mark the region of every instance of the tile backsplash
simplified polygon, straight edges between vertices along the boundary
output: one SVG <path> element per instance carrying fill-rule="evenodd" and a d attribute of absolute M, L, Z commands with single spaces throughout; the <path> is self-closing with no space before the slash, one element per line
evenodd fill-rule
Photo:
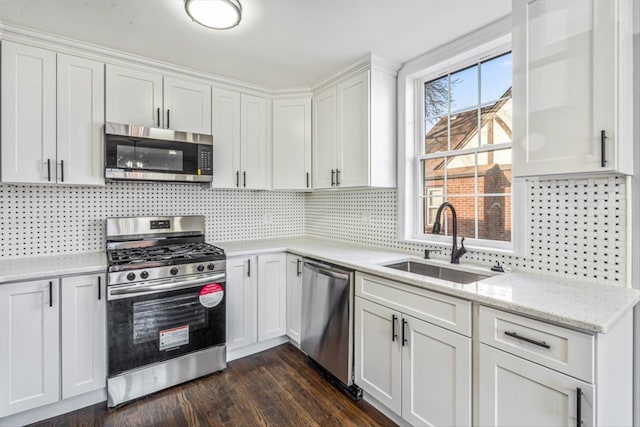
<path fill-rule="evenodd" d="M 344 240 L 352 243 L 405 250 L 419 254 L 427 245 L 402 243 L 398 240 L 396 225 L 397 194 L 395 190 L 367 190 L 311 193 L 223 190 L 212 190 L 205 186 L 164 183 L 136 183 L 114 182 L 102 187 L 85 187 L 0 185 L 0 258 L 39 256 L 57 253 L 72 253 L 96 251 L 104 249 L 104 225 L 106 217 L 152 215 L 206 215 L 207 241 L 237 240 L 286 237 L 303 235 Z M 528 181 L 526 199 L 529 216 L 526 230 L 528 241 L 526 257 L 514 257 L 470 250 L 463 259 L 487 264 L 499 261 L 511 268 L 622 286 L 626 286 L 626 179 L 621 177 Z M 434 255 L 447 259 L 447 248 L 444 254 Z"/>

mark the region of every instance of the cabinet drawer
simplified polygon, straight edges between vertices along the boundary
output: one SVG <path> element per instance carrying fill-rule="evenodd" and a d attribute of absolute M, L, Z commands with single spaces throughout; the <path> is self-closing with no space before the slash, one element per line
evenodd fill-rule
<path fill-rule="evenodd" d="M 590 335 L 543 322 L 485 307 L 480 307 L 479 332 L 479 338 L 481 342 L 494 347 L 591 383 L 594 381 L 594 337 Z"/>
<path fill-rule="evenodd" d="M 385 279 L 356 272 L 356 295 L 442 327 L 467 336 L 471 336 L 471 303 L 468 301 Z"/>

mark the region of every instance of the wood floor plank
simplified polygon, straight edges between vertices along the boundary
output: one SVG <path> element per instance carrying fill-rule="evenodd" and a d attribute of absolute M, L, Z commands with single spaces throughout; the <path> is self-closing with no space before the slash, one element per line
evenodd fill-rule
<path fill-rule="evenodd" d="M 40 422 L 32 425 L 46 427 L 68 426 L 95 427 L 176 426 L 196 427 L 219 426 L 248 427 L 261 426 L 395 426 L 395 424 L 365 401 L 356 402 L 332 385 L 308 363 L 306 356 L 291 344 L 284 344 L 275 348 L 229 363 L 226 370 L 146 397 L 114 410 L 110 410 L 102 403 Z"/>

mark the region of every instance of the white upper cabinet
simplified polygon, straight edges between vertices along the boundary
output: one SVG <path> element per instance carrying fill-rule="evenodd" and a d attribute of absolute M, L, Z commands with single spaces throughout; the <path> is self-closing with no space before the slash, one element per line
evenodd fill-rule
<path fill-rule="evenodd" d="M 213 87 L 213 94 L 214 175 L 212 188 L 230 188 L 267 189 L 271 186 L 268 177 L 271 169 L 269 166 L 271 157 L 268 134 L 268 122 L 270 114 L 270 107 L 266 99 L 216 87 Z"/>
<path fill-rule="evenodd" d="M 57 62 L 57 150 L 59 181 L 72 184 L 104 185 L 104 146 L 103 142 L 104 134 L 104 64 L 72 56 L 58 54 Z"/>
<path fill-rule="evenodd" d="M 513 1 L 513 172 L 517 176 L 551 175 L 569 173 L 610 172 L 632 174 L 633 117 L 632 94 L 632 0 L 585 1 L 581 0 Z"/>
<path fill-rule="evenodd" d="M 159 73 L 117 66 L 108 64 L 106 68 L 106 121 L 111 122 L 131 124 L 150 127 L 161 127 L 180 131 L 211 134 L 211 87 L 207 84 L 165 76 Z"/>
<path fill-rule="evenodd" d="M 169 77 L 164 77 L 164 89 L 165 127 L 176 130 L 207 134 L 211 134 L 211 88 L 209 85 L 177 79 Z"/>
<path fill-rule="evenodd" d="M 396 187 L 396 78 L 394 73 L 373 66 L 370 68 L 341 80 L 317 93 L 313 99 L 313 157 L 314 161 L 313 182 L 314 188 L 365 187 Z"/>
<path fill-rule="evenodd" d="M 104 72 L 102 63 L 9 42 L 2 42 L 2 181 L 16 183 L 58 183 L 88 185 L 103 185 Z"/>
<path fill-rule="evenodd" d="M 273 190 L 311 190 L 311 100 L 308 98 L 273 100 Z"/>

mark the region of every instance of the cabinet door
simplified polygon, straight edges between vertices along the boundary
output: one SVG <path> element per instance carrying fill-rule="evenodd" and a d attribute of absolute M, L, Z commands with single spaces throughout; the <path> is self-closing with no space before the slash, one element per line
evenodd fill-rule
<path fill-rule="evenodd" d="M 241 170 L 240 185 L 242 188 L 255 189 L 267 189 L 267 166 L 269 161 L 267 155 L 267 101 L 263 98 L 241 94 Z"/>
<path fill-rule="evenodd" d="M 403 315 L 402 324 L 407 341 L 403 347 L 402 362 L 402 418 L 414 425 L 445 426 L 471 426 L 471 339 L 423 321 Z"/>
<path fill-rule="evenodd" d="M 287 254 L 286 262 L 287 262 L 286 280 L 287 284 L 286 295 L 286 313 L 287 335 L 294 341 L 299 344 L 300 342 L 301 321 L 302 291 L 302 258 L 291 254 Z"/>
<path fill-rule="evenodd" d="M 356 297 L 355 302 L 355 340 L 354 344 L 355 360 L 355 383 L 391 410 L 397 414 L 401 415 L 401 387 L 402 383 L 401 354 L 400 313 L 375 303 Z"/>
<path fill-rule="evenodd" d="M 151 127 L 164 127 L 164 114 L 162 114 L 162 75 L 156 73 L 137 70 L 111 65 L 106 65 L 106 121 L 120 123 Z"/>
<path fill-rule="evenodd" d="M 3 182 L 22 183 L 56 182 L 56 54 L 51 51 L 3 41 L 1 56 L 1 99 L 0 103 L 1 113 L 1 173 Z"/>
<path fill-rule="evenodd" d="M 59 54 L 57 58 L 57 143 L 58 181 L 71 184 L 104 185 L 104 148 L 103 144 L 104 130 L 104 64 L 94 61 L 67 55 Z"/>
<path fill-rule="evenodd" d="M 169 77 L 164 77 L 164 103 L 165 127 L 181 131 L 207 134 L 211 134 L 211 88 L 209 85 L 177 79 Z"/>
<path fill-rule="evenodd" d="M 307 98 L 300 99 L 280 100 L 273 101 L 273 190 L 296 190 L 311 189 L 311 100 Z"/>
<path fill-rule="evenodd" d="M 286 254 L 263 255 L 258 256 L 258 341 L 262 341 L 286 335 L 287 331 L 286 324 L 286 291 L 287 277 Z"/>
<path fill-rule="evenodd" d="M 213 188 L 237 188 L 240 184 L 240 93 L 213 87 L 213 133 L 214 137 L 213 160 Z"/>
<path fill-rule="evenodd" d="M 61 280 L 61 293 L 62 309 L 61 313 L 62 353 L 62 398 L 64 399 L 106 387 L 106 356 L 107 352 L 106 339 L 106 300 L 105 277 L 101 275 L 88 275 L 86 276 L 66 277 Z"/>
<path fill-rule="evenodd" d="M 514 63 L 513 100 L 513 171 L 518 176 L 607 171 L 616 169 L 616 145 L 622 142 L 617 139 L 616 100 L 619 89 L 616 73 L 618 65 L 616 34 L 616 1 L 538 0 L 513 3 L 513 59 Z M 602 164 L 600 130 L 606 131 L 605 149 L 606 165 Z"/>
<path fill-rule="evenodd" d="M 312 174 L 313 174 L 313 189 L 332 188 L 332 182 L 335 186 L 335 174 L 332 180 L 332 175 L 331 171 L 338 167 L 337 160 L 337 144 L 336 121 L 337 117 L 336 106 L 336 87 L 331 87 L 313 97 L 313 120 L 312 124 L 313 132 L 313 139 L 312 144 L 313 154 L 312 158 L 313 162 Z"/>
<path fill-rule="evenodd" d="M 369 71 L 366 71 L 338 85 L 337 90 L 337 121 L 338 137 L 337 141 L 338 167 L 339 171 L 336 178 L 336 184 L 340 187 L 356 187 L 369 185 L 369 164 L 370 160 L 369 147 Z"/>
<path fill-rule="evenodd" d="M 60 397 L 59 376 L 59 308 L 60 304 L 58 279 L 0 285 L 0 342 L 4 343 L 0 356 L 0 407 L 0 418 L 12 414 L 58 401 Z"/>
<path fill-rule="evenodd" d="M 257 272 L 256 257 L 227 258 L 226 265 L 226 331 L 227 349 L 232 350 L 252 344 L 257 342 Z"/>
<path fill-rule="evenodd" d="M 581 415 L 584 427 L 594 426 L 594 386 L 539 365 L 485 345 L 480 344 L 479 381 L 479 424 L 485 426 L 577 426 L 577 389 L 581 389 L 583 395 L 581 399 Z"/>

